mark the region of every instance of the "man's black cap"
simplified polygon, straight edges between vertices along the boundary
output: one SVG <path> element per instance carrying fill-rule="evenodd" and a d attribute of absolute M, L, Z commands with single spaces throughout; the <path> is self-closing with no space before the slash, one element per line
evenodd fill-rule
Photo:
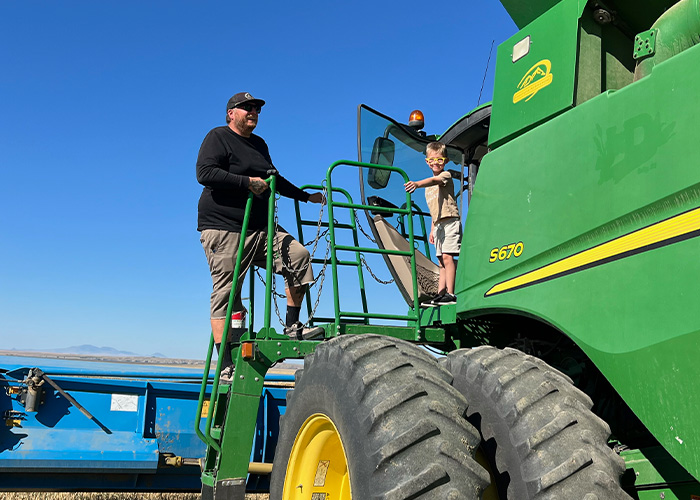
<path fill-rule="evenodd" d="M 236 94 L 229 99 L 227 106 L 227 110 L 234 108 L 239 105 L 246 102 L 252 102 L 256 103 L 260 106 L 264 106 L 265 102 L 264 100 L 254 98 L 250 93 L 246 92 L 242 92 Z"/>

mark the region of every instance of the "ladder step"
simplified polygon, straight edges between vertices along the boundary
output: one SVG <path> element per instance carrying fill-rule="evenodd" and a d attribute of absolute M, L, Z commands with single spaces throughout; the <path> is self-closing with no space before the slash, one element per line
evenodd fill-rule
<path fill-rule="evenodd" d="M 351 224 L 343 223 L 334 223 L 334 229 L 355 229 Z M 318 221 L 309 221 L 303 220 L 300 221 L 301 225 L 306 226 L 317 226 L 319 225 Z M 322 222 L 320 227 L 329 227 L 329 222 Z"/>
<path fill-rule="evenodd" d="M 345 261 L 339 260 L 341 261 L 337 261 L 338 266 L 339 265 L 348 266 L 358 266 L 361 264 L 357 261 Z"/>
<path fill-rule="evenodd" d="M 231 388 L 231 384 L 229 383 L 220 383 L 218 387 L 218 396 L 223 396 L 229 393 Z"/>
<path fill-rule="evenodd" d="M 357 261 L 337 261 L 337 265 L 348 266 L 353 266 L 357 267 L 361 264 Z M 317 264 L 323 264 L 325 260 L 321 259 L 315 258 L 311 260 L 311 262 Z M 328 261 L 329 265 L 331 263 L 331 259 L 329 257 Z"/>
<path fill-rule="evenodd" d="M 222 432 L 222 428 L 220 426 L 216 426 L 211 429 L 211 437 L 218 441 L 220 441 Z"/>
<path fill-rule="evenodd" d="M 212 422 L 222 422 L 226 411 L 227 401 L 227 397 L 231 387 L 230 384 L 220 384 L 215 400 L 215 405 L 214 412 L 212 416 Z"/>
<path fill-rule="evenodd" d="M 313 324 L 316 325 L 322 323 L 334 323 L 336 318 L 330 317 L 324 317 L 314 316 L 313 320 Z M 349 323 L 354 323 L 352 324 L 361 323 L 365 323 L 365 320 L 361 318 L 345 318 L 341 317 L 340 324 Z"/>

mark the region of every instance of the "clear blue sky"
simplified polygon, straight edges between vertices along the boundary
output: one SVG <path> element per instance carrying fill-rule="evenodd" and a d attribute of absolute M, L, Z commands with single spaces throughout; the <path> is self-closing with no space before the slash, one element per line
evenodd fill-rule
<path fill-rule="evenodd" d="M 273 160 L 284 176 L 297 184 L 320 183 L 329 164 L 338 159 L 356 159 L 356 108 L 361 102 L 405 122 L 413 109 L 424 110 L 428 133 L 440 133 L 476 105 L 491 43 L 496 46 L 517 30 L 498 1 L 433 3 L 408 0 L 397 2 L 312 2 L 70 1 L 3 2 L 0 8 L 1 107 L 0 128 L 0 348 L 35 349 L 94 344 L 147 355 L 157 351 L 171 357 L 203 358 L 208 344 L 208 305 L 211 282 L 196 228 L 197 202 L 202 188 L 195 179 L 194 163 L 203 137 L 211 128 L 224 124 L 226 100 L 234 93 L 245 90 L 267 101 L 256 132 L 268 142 Z M 393 287 L 370 286 L 369 301 L 402 314 L 407 308 Z M 491 99 L 494 63 L 493 56 L 481 102 Z M 282 222 L 291 229 L 292 201 L 284 199 Z M 340 184 L 356 189 L 355 171 Z M 377 274 L 386 279 L 388 272 L 380 267 Z"/>

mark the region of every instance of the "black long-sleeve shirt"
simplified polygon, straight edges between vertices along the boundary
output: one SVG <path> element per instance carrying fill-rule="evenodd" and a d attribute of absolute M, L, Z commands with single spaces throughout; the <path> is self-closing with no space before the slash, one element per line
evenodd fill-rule
<path fill-rule="evenodd" d="M 248 188 L 250 177 L 259 177 L 265 179 L 269 176 L 268 171 L 274 168 L 265 141 L 260 137 L 253 134 L 248 138 L 238 135 L 226 125 L 211 130 L 204 139 L 199 151 L 196 167 L 197 181 L 204 186 L 198 205 L 198 231 L 209 229 L 217 229 L 237 232 L 241 232 L 247 198 L 250 192 Z M 266 229 L 270 189 L 254 197 L 248 229 Z M 306 202 L 309 195 L 278 174 L 277 179 L 277 191 L 284 196 Z"/>

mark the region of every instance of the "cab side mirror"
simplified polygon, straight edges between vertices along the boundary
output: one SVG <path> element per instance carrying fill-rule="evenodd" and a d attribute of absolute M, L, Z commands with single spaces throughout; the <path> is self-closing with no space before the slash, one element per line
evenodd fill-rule
<path fill-rule="evenodd" d="M 394 142 L 390 139 L 382 137 L 376 137 L 371 154 L 370 163 L 380 165 L 392 166 L 394 161 L 395 147 Z M 391 171 L 381 169 L 369 168 L 368 177 L 368 184 L 375 189 L 382 189 L 386 187 L 388 183 Z"/>

